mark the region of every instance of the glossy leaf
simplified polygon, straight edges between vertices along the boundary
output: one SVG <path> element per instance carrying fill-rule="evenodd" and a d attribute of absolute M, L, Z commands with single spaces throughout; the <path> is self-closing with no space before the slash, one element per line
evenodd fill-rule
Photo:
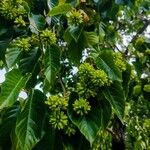
<path fill-rule="evenodd" d="M 24 107 L 17 120 L 15 132 L 17 137 L 17 145 L 16 150 L 30 150 L 39 142 L 43 135 L 42 130 L 44 118 L 44 107 L 43 109 L 44 95 L 38 90 L 32 90 L 30 93 L 29 98 L 28 98 L 25 106 Z"/>
<path fill-rule="evenodd" d="M 45 18 L 41 15 L 32 14 L 32 12 L 29 16 L 30 26 L 30 30 L 34 33 L 38 34 L 39 30 L 45 29 L 44 28 L 46 24 Z"/>
<path fill-rule="evenodd" d="M 17 48 L 13 47 L 11 49 L 11 47 L 7 49 L 6 56 L 5 54 L 7 64 L 10 69 L 17 61 L 21 53 L 21 50 Z"/>
<path fill-rule="evenodd" d="M 39 49 L 37 48 L 35 48 L 31 50 L 20 60 L 19 66 L 20 70 L 24 73 L 29 73 L 27 72 L 33 73 L 31 72 L 35 69 L 36 65 L 38 62 L 39 54 L 40 56 Z"/>
<path fill-rule="evenodd" d="M 0 98 L 0 110 L 6 107 L 12 106 L 16 101 L 19 94 L 22 88 L 24 88 L 29 76 L 23 76 L 19 70 L 15 69 L 11 71 L 6 74 L 6 81 L 2 84 Z"/>
<path fill-rule="evenodd" d="M 17 117 L 20 111 L 20 107 L 18 103 L 15 104 L 11 107 L 3 111 L 5 112 L 3 116 L 2 114 L 2 118 L 0 126 L 0 141 L 3 140 L 4 137 L 10 134 L 12 129 L 15 125 Z"/>
<path fill-rule="evenodd" d="M 78 66 L 80 63 L 81 57 L 82 59 L 82 51 L 84 50 L 83 45 L 84 44 L 80 42 L 76 43 L 73 39 L 68 47 L 68 55 L 70 62 L 72 62 L 76 65 Z"/>
<path fill-rule="evenodd" d="M 73 107 L 72 105 L 77 98 L 78 100 L 78 96 L 77 93 L 72 93 L 70 97 L 69 102 L 68 114 L 72 122 L 78 127 L 80 131 L 90 143 L 92 145 L 97 135 L 97 132 L 101 129 L 105 129 L 107 126 L 111 116 L 111 107 L 108 101 L 104 99 L 100 100 L 93 100 L 92 103 L 91 111 L 87 115 L 83 116 L 77 115 L 75 111 L 74 112 Z"/>
<path fill-rule="evenodd" d="M 72 8 L 71 4 L 68 3 L 64 3 L 66 4 L 59 5 L 52 8 L 52 10 L 47 14 L 50 16 L 52 16 L 64 14 L 72 10 Z"/>
<path fill-rule="evenodd" d="M 120 71 L 116 68 L 113 60 L 113 56 L 111 51 L 106 51 L 108 50 L 101 52 L 100 54 L 96 59 L 96 63 L 99 69 L 101 69 L 105 71 L 108 75 L 111 80 L 116 81 L 114 80 L 121 81 L 122 81 L 122 75 Z"/>
<path fill-rule="evenodd" d="M 71 37 L 76 41 L 74 42 L 78 42 L 78 38 L 79 39 L 81 34 L 82 34 L 83 27 L 77 26 L 73 26 L 71 27 L 70 27 L 66 30 L 70 33 Z"/>
<path fill-rule="evenodd" d="M 91 46 L 97 44 L 98 44 L 99 40 L 99 38 L 96 34 L 95 32 L 84 32 L 84 42 L 85 46 L 88 46 L 86 47 Z"/>
<path fill-rule="evenodd" d="M 1 40 L 0 41 L 0 60 L 6 61 L 5 60 L 5 52 L 7 47 L 8 47 L 10 40 L 9 38 Z"/>
<path fill-rule="evenodd" d="M 46 68 L 44 75 L 45 73 L 46 78 L 52 86 L 53 82 L 54 83 L 56 76 L 56 75 L 59 70 L 60 64 L 59 60 L 60 62 L 60 51 L 58 47 L 56 46 L 48 46 L 46 50 L 45 57 L 45 70 Z"/>
<path fill-rule="evenodd" d="M 112 85 L 107 87 L 103 92 L 104 95 L 107 100 L 109 101 L 113 108 L 115 112 L 118 116 L 119 117 L 121 118 L 119 119 L 122 119 L 124 115 L 125 105 L 125 98 L 123 89 L 121 83 L 117 81 L 115 81 Z"/>

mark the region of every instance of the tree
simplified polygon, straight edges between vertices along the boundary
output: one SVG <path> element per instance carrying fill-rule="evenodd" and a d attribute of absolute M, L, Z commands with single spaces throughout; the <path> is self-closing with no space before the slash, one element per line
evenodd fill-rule
<path fill-rule="evenodd" d="M 72 149 L 76 150 L 119 149 L 149 149 L 150 141 L 148 138 L 150 135 L 149 129 L 150 125 L 149 112 L 150 105 L 149 101 L 150 93 L 150 39 L 146 34 L 147 27 L 150 25 L 150 11 L 149 0 L 65 0 L 34 0 L 30 1 L 20 0 L 1 0 L 0 5 L 0 65 L 1 69 L 5 68 L 7 72 L 5 80 L 0 87 L 0 149 L 5 150 L 13 149 L 16 150 L 50 150 Z M 27 94 L 27 98 L 23 99 L 18 96 L 23 89 Z M 40 85 L 40 89 L 36 89 L 36 85 Z"/>

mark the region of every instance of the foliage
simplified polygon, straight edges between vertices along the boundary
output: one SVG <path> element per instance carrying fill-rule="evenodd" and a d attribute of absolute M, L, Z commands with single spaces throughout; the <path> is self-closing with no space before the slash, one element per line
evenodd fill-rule
<path fill-rule="evenodd" d="M 43 149 L 62 150 L 66 149 L 77 150 L 96 150 L 100 149 L 105 150 L 114 149 L 115 144 L 125 143 L 126 149 L 150 149 L 149 131 L 150 125 L 149 111 L 150 107 L 150 39 L 147 35 L 147 28 L 150 24 L 150 9 L 149 0 L 54 0 L 0 0 L 0 69 L 6 69 L 5 81 L 0 86 L 0 149 L 5 150 L 13 149 L 16 150 L 39 150 Z M 22 90 L 27 94 L 27 98 L 20 98 L 19 94 Z M 118 144 L 116 148 L 121 148 Z"/>

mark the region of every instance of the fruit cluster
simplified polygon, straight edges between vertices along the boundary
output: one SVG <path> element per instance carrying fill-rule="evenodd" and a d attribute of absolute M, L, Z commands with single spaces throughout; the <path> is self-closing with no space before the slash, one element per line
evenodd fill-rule
<path fill-rule="evenodd" d="M 55 44 L 57 39 L 55 33 L 54 33 L 48 29 L 46 29 L 42 31 L 40 35 L 42 42 L 45 43 Z"/>
<path fill-rule="evenodd" d="M 126 70 L 126 63 L 124 59 L 121 54 L 122 53 L 113 53 L 114 61 L 114 62 L 116 66 L 119 70 L 124 71 Z"/>
<path fill-rule="evenodd" d="M 64 129 L 65 125 L 66 127 L 68 123 L 68 118 L 66 114 L 62 111 L 53 111 L 50 115 L 50 120 L 49 121 L 52 126 L 56 129 L 56 128 L 59 129 Z"/>
<path fill-rule="evenodd" d="M 56 95 L 52 95 L 54 96 L 50 96 L 47 100 L 46 102 L 45 100 L 45 104 L 47 104 L 50 110 L 49 122 L 54 128 L 59 130 L 62 129 L 63 129 L 64 133 L 68 135 L 69 136 L 74 135 L 76 131 L 74 126 L 70 121 L 67 115 L 68 100 L 66 98 Z"/>
<path fill-rule="evenodd" d="M 22 17 L 27 17 L 27 12 L 26 7 L 29 5 L 23 0 L 1 0 L 0 3 L 0 14 L 6 18 L 6 19 L 11 20 L 15 20 L 15 23 L 22 23 L 20 24 L 25 25 L 25 23 Z"/>
<path fill-rule="evenodd" d="M 88 101 L 82 98 L 78 99 L 80 100 L 75 100 L 74 104 L 73 105 L 73 110 L 78 114 L 82 116 L 88 113 L 91 109 L 91 107 Z"/>
<path fill-rule="evenodd" d="M 66 114 L 65 115 L 65 110 L 66 110 L 68 105 L 68 101 L 64 98 L 57 95 L 53 95 L 55 96 L 50 96 L 46 102 L 45 102 L 48 106 L 51 111 L 50 118 L 49 122 L 50 122 L 51 125 L 55 128 L 60 129 L 64 129 L 65 127 L 66 125 L 67 127 L 68 122 L 68 118 Z"/>
<path fill-rule="evenodd" d="M 62 110 L 66 110 L 68 105 L 68 101 L 64 98 L 56 95 L 49 97 L 49 99 L 45 102 L 49 107 L 51 110 L 56 111 Z"/>
<path fill-rule="evenodd" d="M 30 38 L 31 37 L 26 37 L 28 38 L 18 38 L 12 41 L 11 45 L 14 47 L 15 47 L 21 50 L 22 51 L 29 51 L 30 47 L 31 47 Z"/>
<path fill-rule="evenodd" d="M 65 134 L 67 134 L 69 136 L 74 135 L 76 131 L 75 128 L 75 127 L 72 123 L 68 122 L 68 124 L 64 129 Z"/>
<path fill-rule="evenodd" d="M 86 98 L 88 98 L 92 96 L 93 98 L 96 95 L 100 87 L 104 86 L 108 86 L 112 83 L 111 82 L 108 77 L 106 73 L 104 71 L 99 69 L 99 70 L 94 68 L 93 66 L 88 63 L 84 63 L 80 65 L 78 74 L 79 76 L 79 80 L 77 84 L 77 92 L 82 96 Z"/>
<path fill-rule="evenodd" d="M 75 26 L 80 24 L 83 23 L 83 16 L 81 11 L 79 10 L 73 9 L 72 11 L 67 14 L 67 18 L 69 26 L 70 25 L 75 25 Z"/>

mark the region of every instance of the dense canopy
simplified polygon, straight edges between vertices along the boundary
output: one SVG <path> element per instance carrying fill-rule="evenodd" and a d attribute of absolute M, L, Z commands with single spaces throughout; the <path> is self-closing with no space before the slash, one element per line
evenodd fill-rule
<path fill-rule="evenodd" d="M 0 149 L 3 150 L 104 150 L 140 150 L 146 150 L 150 149 L 150 66 L 150 4 L 149 0 L 0 0 L 0 69 L 6 71 L 4 82 L 0 84 Z M 27 94 L 27 98 L 18 96 L 23 91 Z"/>

